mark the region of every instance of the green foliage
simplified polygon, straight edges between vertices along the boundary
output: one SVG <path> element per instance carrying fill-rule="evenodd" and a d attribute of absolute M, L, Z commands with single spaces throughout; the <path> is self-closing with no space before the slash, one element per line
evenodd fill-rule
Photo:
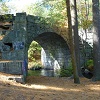
<path fill-rule="evenodd" d="M 80 27 L 82 27 L 84 29 L 88 29 L 90 26 L 91 28 L 92 22 L 91 20 L 87 20 L 85 19 L 81 21 Z"/>
<path fill-rule="evenodd" d="M 37 42 L 33 41 L 30 46 L 28 52 L 28 57 L 29 61 L 35 61 L 39 59 L 40 59 L 41 53 L 41 47 Z"/>
<path fill-rule="evenodd" d="M 66 3 L 65 1 L 67 0 L 42 0 L 42 3 L 41 4 L 38 2 L 28 7 L 27 13 L 30 14 L 43 17 L 47 19 L 47 23 L 52 24 L 50 25 L 55 25 L 56 28 L 56 26 L 59 27 L 63 27 L 67 26 L 67 19 L 66 14 L 67 16 L 66 9 Z M 87 1 L 81 0 L 82 1 L 77 1 L 77 7 L 78 15 L 79 27 L 85 29 L 89 28 L 92 24 L 92 0 Z"/>
<path fill-rule="evenodd" d="M 41 74 L 42 73 L 38 70 L 36 71 L 30 70 L 28 70 L 28 76 L 40 76 Z"/>
<path fill-rule="evenodd" d="M 37 68 L 41 67 L 39 68 L 43 68 L 43 66 L 39 63 L 35 63 L 33 67 Z"/>
<path fill-rule="evenodd" d="M 50 0 L 47 2 L 44 1 L 45 5 L 46 6 L 50 8 L 48 9 L 49 11 L 48 15 L 49 21 L 53 23 L 53 24 L 57 24 L 57 25 L 61 26 L 61 25 L 66 23 L 66 18 L 67 20 L 66 15 L 66 4 L 64 0 L 58 0 L 60 1 L 56 0 Z"/>
<path fill-rule="evenodd" d="M 32 15 L 45 17 L 46 15 L 47 17 L 47 12 L 44 6 L 42 4 L 41 7 L 39 2 L 38 2 L 34 4 L 31 4 L 27 9 L 27 13 Z"/>
<path fill-rule="evenodd" d="M 88 66 L 93 66 L 93 60 L 88 60 L 86 64 Z"/>
<path fill-rule="evenodd" d="M 12 20 L 13 18 L 14 17 L 10 14 L 4 14 L 6 15 L 1 15 L 0 17 L 0 21 L 5 22 L 7 22 L 8 20 L 8 22 Z"/>
<path fill-rule="evenodd" d="M 63 68 L 63 66 L 60 71 L 60 76 L 63 77 L 68 77 L 72 75 L 73 73 L 73 69 L 71 60 L 69 60 L 69 66 L 68 64 L 67 68 Z"/>
<path fill-rule="evenodd" d="M 5 2 L 0 2 L 0 14 L 6 14 L 10 13 L 10 8 L 7 6 Z"/>
<path fill-rule="evenodd" d="M 94 64 L 93 63 L 93 59 L 92 61 L 91 59 L 87 61 L 85 65 L 87 69 L 91 70 L 92 72 Z"/>
<path fill-rule="evenodd" d="M 41 4 L 37 2 L 36 4 L 32 4 L 32 5 L 28 7 L 27 13 L 30 14 L 37 16 L 40 16 L 46 18 L 47 20 L 46 19 L 47 23 L 48 23 L 52 25 L 53 24 L 58 26 L 62 26 L 66 24 L 66 7 L 65 0 L 58 0 L 60 1 L 56 0 L 42 0 L 42 3 Z"/>
<path fill-rule="evenodd" d="M 72 75 L 73 73 L 73 69 L 70 65 L 70 67 L 66 68 L 67 69 L 61 68 L 60 75 L 62 77 L 68 77 Z"/>
<path fill-rule="evenodd" d="M 37 68 L 38 68 L 42 69 L 43 67 L 40 61 L 31 61 L 33 62 L 29 62 L 28 65 L 28 69 L 35 70 Z"/>
<path fill-rule="evenodd" d="M 77 2 L 77 8 L 78 14 L 79 28 L 88 29 L 92 24 L 92 0 L 86 0 L 88 1 L 84 0 L 80 0 L 82 1 Z"/>

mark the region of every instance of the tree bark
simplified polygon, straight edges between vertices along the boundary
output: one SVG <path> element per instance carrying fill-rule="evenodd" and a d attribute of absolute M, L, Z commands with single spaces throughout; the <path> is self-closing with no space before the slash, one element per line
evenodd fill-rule
<path fill-rule="evenodd" d="M 77 66 L 75 56 L 75 51 L 73 42 L 72 31 L 72 26 L 71 19 L 70 6 L 70 0 L 66 0 L 67 13 L 68 21 L 68 33 L 69 39 L 70 45 L 69 43 L 70 47 L 71 57 L 73 69 L 74 81 L 74 83 L 78 83 L 79 85 L 80 82 L 78 74 L 77 68 L 76 64 Z"/>
<path fill-rule="evenodd" d="M 94 62 L 94 72 L 93 75 L 94 73 L 93 81 L 100 81 L 100 17 L 99 4 L 100 3 L 99 0 L 92 0 L 93 4 L 93 21 L 94 29 L 93 42 L 93 54 L 94 58 L 93 56 Z"/>
<path fill-rule="evenodd" d="M 80 54 L 79 41 L 78 29 L 78 25 L 77 14 L 77 9 L 76 0 L 71 0 L 71 11 L 72 21 L 72 25 L 74 37 L 74 41 L 75 53 L 76 59 L 77 63 L 76 61 L 77 65 L 78 71 L 79 76 L 82 76 L 80 62 Z"/>

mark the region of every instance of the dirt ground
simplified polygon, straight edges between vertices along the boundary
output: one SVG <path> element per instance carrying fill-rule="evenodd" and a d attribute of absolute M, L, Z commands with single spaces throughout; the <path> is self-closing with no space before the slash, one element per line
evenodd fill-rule
<path fill-rule="evenodd" d="M 18 83 L 13 80 L 9 80 L 5 79 L 5 77 L 0 79 L 0 100 L 100 100 L 100 82 L 92 82 L 92 81 L 85 78 L 80 78 L 81 84 L 75 84 L 73 83 L 73 79 L 65 78 L 52 77 L 36 76 L 31 76 L 27 78 L 27 82 L 24 84 Z"/>

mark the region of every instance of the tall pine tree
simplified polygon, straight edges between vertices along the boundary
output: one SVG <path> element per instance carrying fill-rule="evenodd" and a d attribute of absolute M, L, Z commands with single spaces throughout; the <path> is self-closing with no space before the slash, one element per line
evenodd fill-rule
<path fill-rule="evenodd" d="M 100 81 L 100 8 L 99 3 L 100 5 L 100 0 L 92 0 L 93 4 L 93 21 L 94 29 L 93 42 L 93 47 L 94 61 L 94 74 L 93 81 Z"/>

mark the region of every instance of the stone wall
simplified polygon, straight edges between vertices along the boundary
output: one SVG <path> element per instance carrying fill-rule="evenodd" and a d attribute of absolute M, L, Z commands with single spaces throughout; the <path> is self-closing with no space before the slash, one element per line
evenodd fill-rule
<path fill-rule="evenodd" d="M 26 14 L 24 13 L 18 13 L 13 21 L 12 25 L 13 23 L 13 25 L 10 30 L 1 30 L 1 32 L 5 31 L 5 35 L 4 36 L 0 42 L 2 43 L 0 43 L 1 47 L 0 45 L 0 50 L 2 54 L 1 60 L 24 60 L 25 45 L 26 33 Z"/>
<path fill-rule="evenodd" d="M 21 61 L 0 61 L 0 72 L 2 72 L 12 74 L 21 75 L 22 73 L 22 66 L 23 62 Z"/>
<path fill-rule="evenodd" d="M 23 69 L 22 71 L 23 67 L 26 67 L 27 66 L 27 62 L 26 64 L 24 63 L 25 59 L 25 52 L 26 48 L 25 50 L 26 44 L 26 13 L 17 13 L 15 17 L 13 18 L 11 24 L 12 22 L 12 24 L 9 29 L 5 28 L 8 24 L 5 23 L 10 23 L 10 21 L 6 20 L 4 21 L 0 20 L 0 21 L 2 24 L 4 28 L 1 27 L 0 30 L 0 36 L 2 37 L 0 41 L 0 52 L 1 56 L 0 59 L 1 57 L 0 66 L 0 71 L 3 72 L 9 73 L 12 74 L 22 74 L 27 72 L 27 70 L 26 69 L 28 68 L 24 68 L 25 70 L 23 73 Z M 22 62 L 18 62 L 16 61 L 21 60 Z M 22 64 L 23 61 L 24 64 Z"/>

